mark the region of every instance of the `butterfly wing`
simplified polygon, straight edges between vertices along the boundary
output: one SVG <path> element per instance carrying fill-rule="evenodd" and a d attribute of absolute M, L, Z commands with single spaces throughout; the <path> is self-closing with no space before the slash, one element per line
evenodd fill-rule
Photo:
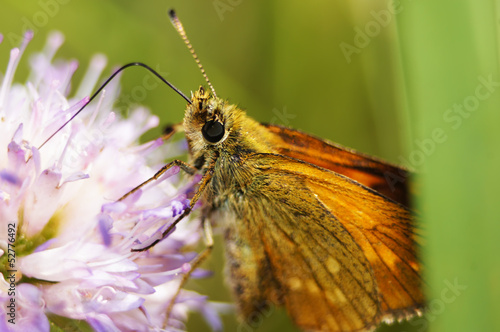
<path fill-rule="evenodd" d="M 406 206 L 408 206 L 408 193 L 407 184 L 408 172 L 401 168 L 378 159 L 372 157 L 296 130 L 284 127 L 272 125 L 264 125 L 268 130 L 274 134 L 276 138 L 273 142 L 273 147 L 277 148 L 277 153 L 301 160 L 333 171 L 346 176 Z"/>
<path fill-rule="evenodd" d="M 383 320 L 398 319 L 417 314 L 425 301 L 420 290 L 421 281 L 415 252 L 411 214 L 405 207 L 346 177 L 301 161 L 275 154 L 256 154 L 244 159 L 244 168 L 253 170 L 242 197 L 229 200 L 234 222 L 230 222 L 226 234 L 229 272 L 242 314 L 247 317 L 254 315 L 262 304 L 272 303 L 284 306 L 296 324 L 304 330 L 325 331 L 362 331 L 370 329 Z"/>

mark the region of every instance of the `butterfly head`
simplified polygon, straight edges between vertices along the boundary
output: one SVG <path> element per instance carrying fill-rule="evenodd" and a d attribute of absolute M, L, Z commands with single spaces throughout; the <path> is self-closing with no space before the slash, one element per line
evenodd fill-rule
<path fill-rule="evenodd" d="M 193 95 L 191 101 L 193 102 L 187 107 L 184 119 L 184 127 L 188 143 L 192 153 L 200 152 L 207 149 L 212 150 L 223 145 L 232 132 L 233 127 L 241 112 L 234 105 L 230 105 L 225 101 L 212 95 L 201 86 Z"/>
<path fill-rule="evenodd" d="M 235 105 L 229 103 L 221 98 L 215 97 L 201 86 L 193 95 L 191 101 L 186 110 L 183 124 L 186 137 L 191 155 L 196 159 L 202 155 L 208 158 L 207 154 L 216 153 L 216 155 L 229 155 L 231 156 L 254 153 L 268 153 L 275 152 L 272 148 L 272 135 L 259 123 L 246 115 L 245 111 Z"/>

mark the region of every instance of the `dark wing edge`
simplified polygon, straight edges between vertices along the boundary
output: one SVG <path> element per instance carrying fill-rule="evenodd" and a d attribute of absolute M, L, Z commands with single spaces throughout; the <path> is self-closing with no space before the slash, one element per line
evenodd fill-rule
<path fill-rule="evenodd" d="M 297 130 L 275 125 L 265 124 L 264 126 L 278 138 L 273 147 L 280 154 L 310 163 L 317 166 L 336 172 L 356 181 L 384 195 L 389 198 L 409 207 L 408 178 L 411 174 L 403 168 L 389 163 L 379 159 L 305 133 Z"/>

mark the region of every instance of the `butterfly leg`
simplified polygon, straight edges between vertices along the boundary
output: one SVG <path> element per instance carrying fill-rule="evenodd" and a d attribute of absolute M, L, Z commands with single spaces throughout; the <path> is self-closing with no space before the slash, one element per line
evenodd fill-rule
<path fill-rule="evenodd" d="M 194 270 L 198 268 L 203 261 L 210 256 L 212 251 L 214 242 L 213 239 L 213 233 L 211 225 L 209 221 L 208 222 L 204 216 L 201 221 L 203 231 L 205 246 L 204 250 L 194 258 L 190 264 L 191 265 L 188 271 L 183 275 L 178 288 L 176 292 L 171 300 L 167 309 L 166 315 L 164 323 L 164 329 L 168 325 L 168 321 L 171 315 L 173 307 L 182 289 L 185 285 L 189 279 Z"/>
<path fill-rule="evenodd" d="M 180 132 L 184 131 L 183 125 L 182 123 L 179 123 L 171 125 L 173 124 L 168 125 L 164 128 L 163 133 L 161 137 L 162 140 L 165 141 L 169 140 L 174 134 Z"/>
<path fill-rule="evenodd" d="M 185 162 L 180 160 L 173 160 L 173 161 L 164 166 L 155 174 L 150 178 L 137 186 L 118 199 L 118 201 L 122 201 L 130 195 L 134 193 L 147 184 L 155 180 L 156 180 L 168 170 L 174 166 L 178 166 L 179 167 L 188 174 L 190 175 L 194 175 L 197 170 L 197 169 L 193 167 Z"/>
<path fill-rule="evenodd" d="M 195 168 L 184 162 L 179 160 L 174 160 L 160 169 L 155 175 L 139 185 L 118 199 L 118 201 L 122 201 L 127 197 L 138 190 L 145 185 L 154 180 L 156 180 L 169 169 L 174 166 L 178 166 L 188 174 L 192 175 L 196 172 Z M 178 132 L 183 131 L 182 123 L 175 124 L 166 126 L 162 135 L 160 138 L 164 141 L 168 141 L 174 134 Z"/>
<path fill-rule="evenodd" d="M 213 161 L 209 166 L 208 170 L 205 173 L 199 183 L 198 189 L 194 195 L 191 199 L 189 205 L 181 214 L 162 234 L 161 238 L 153 242 L 147 246 L 142 248 L 132 249 L 133 252 L 140 251 L 145 251 L 152 247 L 165 238 L 174 228 L 177 224 L 179 222 L 192 211 L 192 209 L 201 196 L 204 190 L 211 179 L 213 174 L 213 168 L 215 161 Z M 171 164 L 175 163 L 179 166 L 185 171 L 189 174 L 193 174 L 197 169 L 179 160 L 176 160 L 163 167 L 160 171 L 151 178 L 147 180 L 120 199 L 120 200 L 124 198 L 144 185 L 151 181 L 156 179 L 168 169 L 173 166 Z M 182 168 L 186 166 L 186 169 Z"/>

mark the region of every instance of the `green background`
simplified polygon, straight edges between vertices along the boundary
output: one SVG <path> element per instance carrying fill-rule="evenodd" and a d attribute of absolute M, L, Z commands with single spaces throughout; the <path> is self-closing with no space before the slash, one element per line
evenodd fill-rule
<path fill-rule="evenodd" d="M 422 0 L 380 1 L 251 1 L 247 0 L 189 1 L 3 0 L 0 4 L 0 31 L 5 35 L 0 50 L 0 65 L 4 73 L 9 49 L 15 46 L 24 29 L 28 26 L 36 31 L 27 53 L 41 49 L 50 30 L 61 30 L 67 39 L 57 56 L 78 59 L 81 65 L 74 82 L 81 78 L 90 57 L 99 52 L 109 56 L 108 75 L 112 67 L 132 61 L 142 61 L 166 74 L 166 78 L 188 95 L 204 82 L 192 58 L 168 20 L 167 8 L 175 8 L 219 96 L 238 104 L 259 121 L 277 123 L 306 131 L 356 149 L 415 169 L 419 175 L 412 180 L 427 239 L 423 252 L 429 289 L 429 318 L 379 330 L 384 331 L 425 331 L 428 323 L 431 331 L 500 331 L 500 240 L 500 218 L 497 209 L 499 178 L 499 111 L 500 93 L 495 83 L 485 87 L 483 81 L 500 82 L 498 63 L 499 1 L 426 1 Z M 185 102 L 162 84 L 147 90 L 143 81 L 149 74 L 139 69 L 131 69 L 123 75 L 123 92 L 135 102 L 147 105 L 166 123 L 181 122 Z M 218 238 L 216 255 L 207 265 L 218 274 L 213 280 L 192 282 L 191 287 L 222 302 L 230 299 L 222 284 L 221 242 Z M 292 330 L 283 313 L 275 311 L 259 326 L 258 331 Z M 201 331 L 207 328 L 198 316 L 192 318 L 189 331 Z M 238 331 L 238 323 L 229 315 L 224 317 L 227 331 Z M 27 72 L 27 62 L 23 61 L 16 80 L 24 80 Z M 478 90 L 490 93 L 479 100 L 476 96 Z M 354 52 L 346 56 L 341 47 Z M 119 100 L 120 108 L 129 105 Z M 160 134 L 158 128 L 150 137 Z"/>

